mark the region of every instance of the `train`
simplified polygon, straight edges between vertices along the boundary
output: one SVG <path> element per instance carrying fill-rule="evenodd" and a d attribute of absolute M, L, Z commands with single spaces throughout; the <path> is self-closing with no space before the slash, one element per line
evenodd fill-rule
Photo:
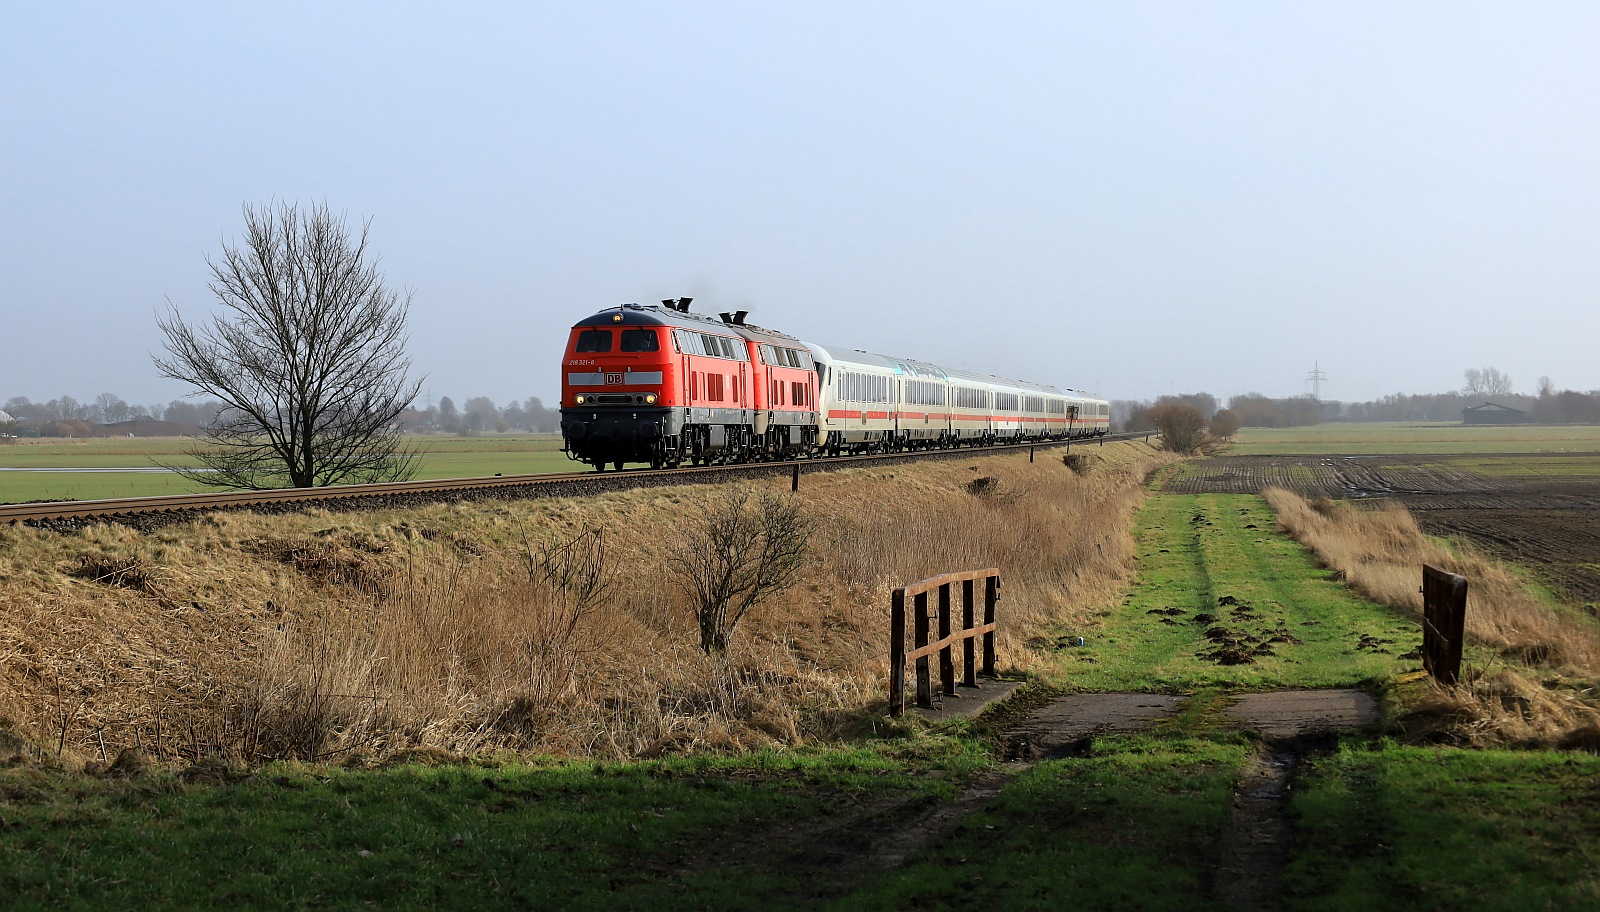
<path fill-rule="evenodd" d="M 954 369 L 928 362 L 803 341 L 788 334 L 749 323 L 747 310 L 703 315 L 690 311 L 691 298 L 664 299 L 660 305 L 621 304 L 578 321 L 571 329 L 564 355 L 560 415 L 565 454 L 600 471 L 637 462 L 655 468 L 781 460 L 829 455 L 879 453 L 1096 437 L 1109 430 L 1109 403 L 1068 389 Z"/>

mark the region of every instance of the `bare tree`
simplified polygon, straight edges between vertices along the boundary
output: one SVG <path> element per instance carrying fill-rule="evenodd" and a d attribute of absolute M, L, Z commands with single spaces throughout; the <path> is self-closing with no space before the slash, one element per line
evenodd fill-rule
<path fill-rule="evenodd" d="M 114 394 L 107 392 L 99 395 L 96 399 L 95 406 L 99 409 L 102 421 L 106 423 L 118 423 L 129 419 L 133 413 L 133 409 L 123 400 Z"/>
<path fill-rule="evenodd" d="M 1224 408 L 1214 412 L 1209 421 L 1209 432 L 1212 437 L 1220 439 L 1234 436 L 1242 426 L 1240 417 L 1237 413 L 1229 409 Z"/>
<path fill-rule="evenodd" d="M 1482 369 L 1470 368 L 1464 371 L 1465 386 L 1463 391 L 1469 395 L 1488 397 L 1504 396 L 1512 392 L 1513 386 L 1511 377 L 1492 367 Z"/>
<path fill-rule="evenodd" d="M 1184 454 L 1194 453 L 1207 443 L 1207 419 L 1200 409 L 1191 404 L 1174 402 L 1158 404 L 1150 409 L 1150 419 L 1161 434 L 1165 448 L 1171 451 Z"/>
<path fill-rule="evenodd" d="M 387 288 L 367 247 L 369 222 L 363 223 L 358 238 L 323 203 L 303 212 L 294 204 L 244 208 L 246 235 L 241 246 L 226 246 L 220 260 L 206 259 L 213 275 L 209 287 L 225 310 L 211 326 L 192 327 L 174 310 L 159 324 L 166 337 L 167 357 L 154 359 L 158 371 L 222 402 L 223 409 L 204 425 L 196 439 L 206 445 L 194 452 L 199 469 L 173 468 L 202 483 L 225 488 L 305 487 L 409 479 L 416 471 L 416 453 L 403 445 L 395 418 L 416 398 L 421 381 L 407 381 L 410 364 L 404 353 L 409 298 Z"/>
<path fill-rule="evenodd" d="M 734 491 L 710 501 L 700 516 L 691 521 L 668 552 L 666 563 L 693 604 L 699 622 L 701 647 L 708 655 L 725 651 L 731 631 L 751 608 L 791 585 L 799 574 L 807 549 L 811 523 L 794 501 L 765 492 L 753 501 L 747 491 Z"/>

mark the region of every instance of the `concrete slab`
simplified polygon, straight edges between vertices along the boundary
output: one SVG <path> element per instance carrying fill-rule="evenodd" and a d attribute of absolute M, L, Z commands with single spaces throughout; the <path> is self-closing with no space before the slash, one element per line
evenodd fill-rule
<path fill-rule="evenodd" d="M 955 696 L 935 694 L 936 706 L 932 709 L 917 707 L 913 701 L 908 701 L 907 711 L 931 721 L 945 721 L 972 717 L 988 706 L 1008 696 L 1022 685 L 1022 681 L 999 679 L 982 679 L 976 688 L 957 684 Z"/>
<path fill-rule="evenodd" d="M 1269 737 L 1286 738 L 1318 732 L 1364 728 L 1379 722 L 1380 716 L 1377 700 L 1364 691 L 1352 689 L 1288 691 L 1247 694 L 1237 697 L 1223 715 L 1243 728 L 1255 730 Z"/>
<path fill-rule="evenodd" d="M 1173 695 L 1136 693 L 1081 693 L 1061 696 L 1028 714 L 1027 718 L 1008 731 L 1007 752 L 1011 758 L 1032 760 L 1065 755 L 1081 748 L 1081 742 L 1095 735 L 1138 732 L 1176 714 L 1187 698 Z"/>

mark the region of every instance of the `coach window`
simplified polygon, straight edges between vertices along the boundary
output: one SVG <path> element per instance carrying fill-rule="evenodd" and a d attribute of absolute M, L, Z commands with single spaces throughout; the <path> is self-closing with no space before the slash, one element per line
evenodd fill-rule
<path fill-rule="evenodd" d="M 657 334 L 654 329 L 625 329 L 621 331 L 620 348 L 621 352 L 654 352 L 659 350 L 659 343 Z"/>
<path fill-rule="evenodd" d="M 579 353 L 592 352 L 610 352 L 612 345 L 612 332 L 607 329 L 580 330 L 574 351 Z"/>

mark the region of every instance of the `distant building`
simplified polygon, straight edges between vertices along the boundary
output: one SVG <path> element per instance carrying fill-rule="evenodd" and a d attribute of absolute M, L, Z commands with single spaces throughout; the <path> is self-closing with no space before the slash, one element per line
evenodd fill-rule
<path fill-rule="evenodd" d="M 1507 425 L 1532 424 L 1530 414 L 1526 411 L 1489 402 L 1462 410 L 1462 425 Z"/>
<path fill-rule="evenodd" d="M 11 415 L 0 409 L 0 424 L 3 424 L 11 422 L 15 420 Z"/>

